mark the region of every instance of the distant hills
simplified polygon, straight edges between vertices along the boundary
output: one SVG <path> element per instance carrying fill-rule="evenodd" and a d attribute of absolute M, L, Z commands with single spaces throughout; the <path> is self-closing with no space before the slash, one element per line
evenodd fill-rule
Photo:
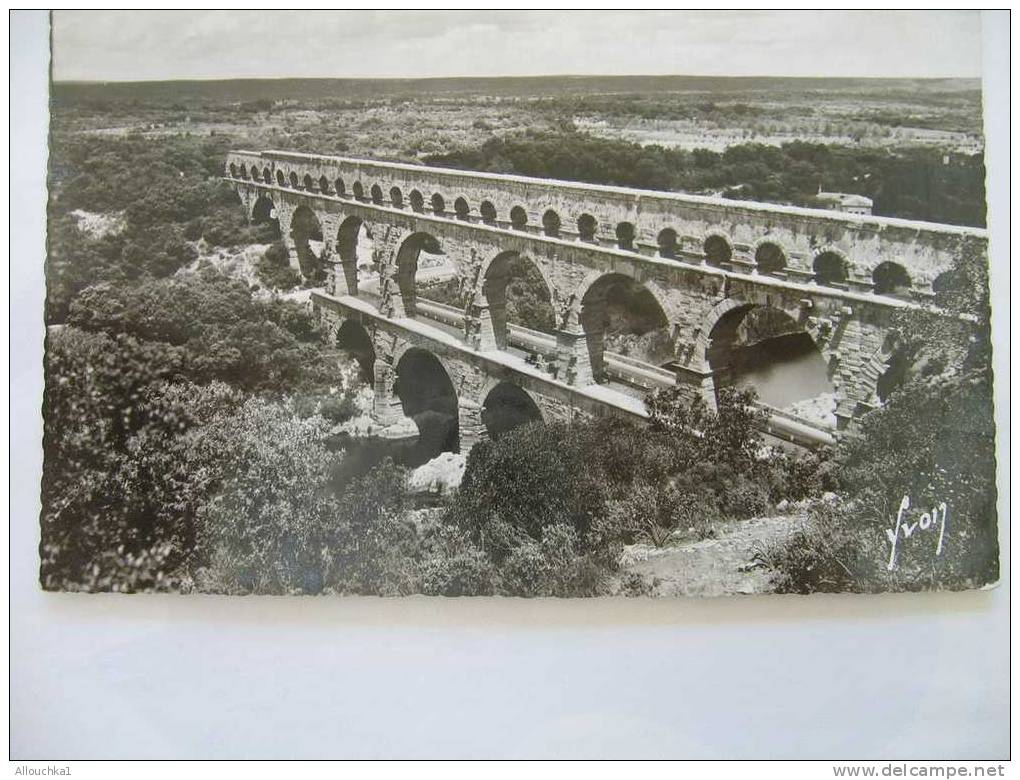
<path fill-rule="evenodd" d="M 246 102 L 255 100 L 292 101 L 349 100 L 461 97 L 545 97 L 624 93 L 777 93 L 790 92 L 897 93 L 980 91 L 980 79 L 913 79 L 674 76 L 566 76 L 532 77 L 479 77 L 404 79 L 299 78 L 120 82 L 54 82 L 51 95 L 56 102 L 69 105 L 93 101 L 175 103 L 181 104 Z"/>

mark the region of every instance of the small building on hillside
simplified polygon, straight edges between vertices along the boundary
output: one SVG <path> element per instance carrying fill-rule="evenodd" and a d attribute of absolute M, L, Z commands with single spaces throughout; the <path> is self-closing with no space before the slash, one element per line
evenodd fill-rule
<path fill-rule="evenodd" d="M 868 197 L 856 194 L 819 191 L 816 198 L 823 208 L 836 211 L 862 215 L 872 215 L 873 200 Z"/>

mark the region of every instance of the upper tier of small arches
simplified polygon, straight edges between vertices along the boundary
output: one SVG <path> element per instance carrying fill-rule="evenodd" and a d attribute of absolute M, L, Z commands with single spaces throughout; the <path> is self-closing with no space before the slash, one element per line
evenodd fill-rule
<path fill-rule="evenodd" d="M 899 297 L 931 296 L 931 280 L 948 266 L 943 242 L 934 241 L 929 256 L 943 255 L 920 280 L 896 254 L 896 242 L 890 240 L 883 257 L 870 250 L 863 260 L 849 256 L 847 251 L 826 240 L 812 240 L 807 248 L 797 230 L 783 232 L 766 228 L 766 235 L 752 242 L 730 234 L 719 224 L 696 235 L 681 218 L 669 225 L 671 213 L 646 207 L 663 199 L 675 212 L 682 207 L 670 194 L 638 193 L 639 204 L 652 213 L 646 220 L 627 203 L 614 209 L 627 211 L 628 219 L 614 219 L 602 202 L 576 204 L 569 198 L 547 195 L 545 204 L 511 184 L 521 177 L 507 177 L 509 184 L 482 198 L 470 186 L 478 174 L 442 170 L 437 179 L 464 177 L 466 184 L 459 190 L 453 181 L 450 189 L 407 186 L 405 173 L 430 174 L 433 169 L 397 164 L 373 163 L 363 168 L 392 170 L 393 178 L 357 178 L 363 171 L 345 177 L 336 175 L 340 168 L 333 159 L 291 154 L 236 152 L 227 161 L 229 177 L 322 196 L 344 198 L 370 204 L 592 244 L 637 253 L 784 278 Z M 850 216 L 811 212 L 826 228 L 825 220 Z M 775 207 L 777 222 L 785 214 L 808 210 Z M 943 232 L 958 240 L 967 230 L 949 227 Z M 612 188 L 597 187 L 592 190 L 599 196 Z M 533 180 L 547 192 L 548 182 Z M 749 204 L 727 203 L 737 210 Z M 790 234 L 800 245 L 790 246 Z M 980 239 L 982 231 L 969 231 Z"/>

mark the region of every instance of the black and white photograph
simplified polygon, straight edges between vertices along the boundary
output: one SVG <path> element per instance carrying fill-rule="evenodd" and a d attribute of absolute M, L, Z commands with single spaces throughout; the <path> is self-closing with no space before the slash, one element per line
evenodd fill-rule
<path fill-rule="evenodd" d="M 685 760 L 694 777 L 1004 777 L 1010 754 L 1010 11 L 984 10 L 431 10 L 12 10 L 9 16 L 10 341 L 9 764 L 12 776 L 173 777 L 182 759 L 195 779 L 261 776 L 255 761 L 275 761 L 273 775 L 347 769 L 287 761 L 442 760 L 444 778 L 478 774 L 458 761 Z M 642 763 L 636 774 L 675 778 L 675 767 Z M 498 779 L 518 770 L 492 762 L 483 769 Z M 573 769 L 534 765 L 537 778 Z"/>
<path fill-rule="evenodd" d="M 758 39 L 830 29 L 825 12 L 405 12 L 57 12 L 52 13 L 40 578 L 44 590 L 344 596 L 676 597 L 950 590 L 992 587 L 999 579 L 982 86 L 977 12 L 899 12 L 936 42 L 920 58 L 933 76 L 772 77 Z M 634 75 L 663 40 L 721 29 L 732 35 L 730 76 Z M 406 78 L 407 58 L 431 59 L 413 43 L 442 27 L 447 46 L 472 46 L 480 71 L 458 78 Z M 551 75 L 595 68 L 592 50 L 574 51 L 584 36 L 615 36 L 633 22 L 652 32 L 636 63 L 608 63 L 604 75 Z M 320 77 L 319 51 L 356 27 L 350 57 L 366 77 Z M 526 38 L 535 52 L 535 75 L 503 76 L 500 69 Z M 883 21 L 884 34 L 848 35 L 832 45 L 888 48 L 902 26 Z M 844 14 L 842 24 L 875 31 L 871 11 Z M 566 21 L 579 35 L 558 48 L 550 36 Z M 248 47 L 272 47 L 270 75 Z"/>

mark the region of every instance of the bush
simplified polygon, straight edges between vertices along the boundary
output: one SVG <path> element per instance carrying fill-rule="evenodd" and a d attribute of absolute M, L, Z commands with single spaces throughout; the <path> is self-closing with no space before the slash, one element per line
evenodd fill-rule
<path fill-rule="evenodd" d="M 585 548 L 597 537 L 591 533 L 608 516 L 601 479 L 585 466 L 585 450 L 579 437 L 568 426 L 532 424 L 510 431 L 495 442 L 481 442 L 472 449 L 457 497 L 450 511 L 449 520 L 471 534 L 472 539 L 480 543 L 494 561 L 501 562 L 525 536 L 540 542 L 547 526 L 564 525 L 574 529 Z"/>
<path fill-rule="evenodd" d="M 327 450 L 323 443 L 327 431 L 322 417 L 297 418 L 288 407 L 252 397 L 236 412 L 207 425 L 189 447 L 202 460 L 216 453 L 216 470 L 197 462 L 188 463 L 187 473 L 220 475 L 209 500 L 197 510 L 199 579 L 203 589 L 234 593 L 320 593 L 325 592 L 391 595 L 414 591 L 416 538 L 414 527 L 404 516 L 404 472 L 387 460 L 337 494 L 328 486 L 340 456 Z"/>
<path fill-rule="evenodd" d="M 605 579 L 613 562 L 593 551 L 584 552 L 582 540 L 574 528 L 560 524 L 545 527 L 540 541 L 529 540 L 513 549 L 501 566 L 499 572 L 499 590 L 507 595 L 532 597 L 541 596 L 576 597 L 598 595 L 604 588 Z"/>
<path fill-rule="evenodd" d="M 267 289 L 285 291 L 290 290 L 302 283 L 301 274 L 289 265 L 289 256 L 285 245 L 281 242 L 274 242 L 262 255 L 256 265 L 256 272 L 260 281 Z"/>
<path fill-rule="evenodd" d="M 318 328 L 307 311 L 288 301 L 257 302 L 245 284 L 210 267 L 176 275 L 170 278 L 133 285 L 97 284 L 81 292 L 68 311 L 67 322 L 87 330 L 129 334 L 134 338 L 182 347 L 181 375 L 200 383 L 219 380 L 250 391 L 294 392 L 310 387 L 327 388 L 334 379 L 324 357 L 324 348 L 318 341 Z"/>
<path fill-rule="evenodd" d="M 985 585 L 998 579 L 994 431 L 988 375 L 971 373 L 954 378 L 941 377 L 938 381 L 915 380 L 893 396 L 886 406 L 865 418 L 861 437 L 847 440 L 839 450 L 839 476 L 847 500 L 838 507 L 825 505 L 815 510 L 809 528 L 785 544 L 769 551 L 765 561 L 775 570 L 781 589 L 794 592 L 915 590 L 936 588 L 959 589 Z M 898 535 L 894 569 L 887 568 L 899 505 L 905 496 L 910 503 L 901 520 L 910 527 L 944 502 L 948 509 L 945 542 L 940 555 L 932 533 L 915 530 L 911 538 Z"/>
<path fill-rule="evenodd" d="M 713 535 L 712 524 L 718 517 L 714 495 L 711 491 L 687 485 L 681 488 L 674 484 L 663 486 L 638 482 L 631 486 L 626 497 L 613 505 L 613 509 L 617 524 L 627 541 L 641 541 L 661 548 L 673 540 L 681 538 L 705 539 Z"/>
<path fill-rule="evenodd" d="M 346 393 L 337 393 L 326 397 L 320 404 L 319 413 L 326 419 L 335 424 L 343 423 L 355 416 L 360 410 L 353 396 Z"/>
<path fill-rule="evenodd" d="M 428 595 L 455 596 L 490 595 L 494 592 L 495 569 L 485 553 L 469 539 L 467 534 L 455 528 L 440 526 L 427 536 L 423 543 L 422 558 L 419 569 L 419 574 L 422 592 Z"/>

